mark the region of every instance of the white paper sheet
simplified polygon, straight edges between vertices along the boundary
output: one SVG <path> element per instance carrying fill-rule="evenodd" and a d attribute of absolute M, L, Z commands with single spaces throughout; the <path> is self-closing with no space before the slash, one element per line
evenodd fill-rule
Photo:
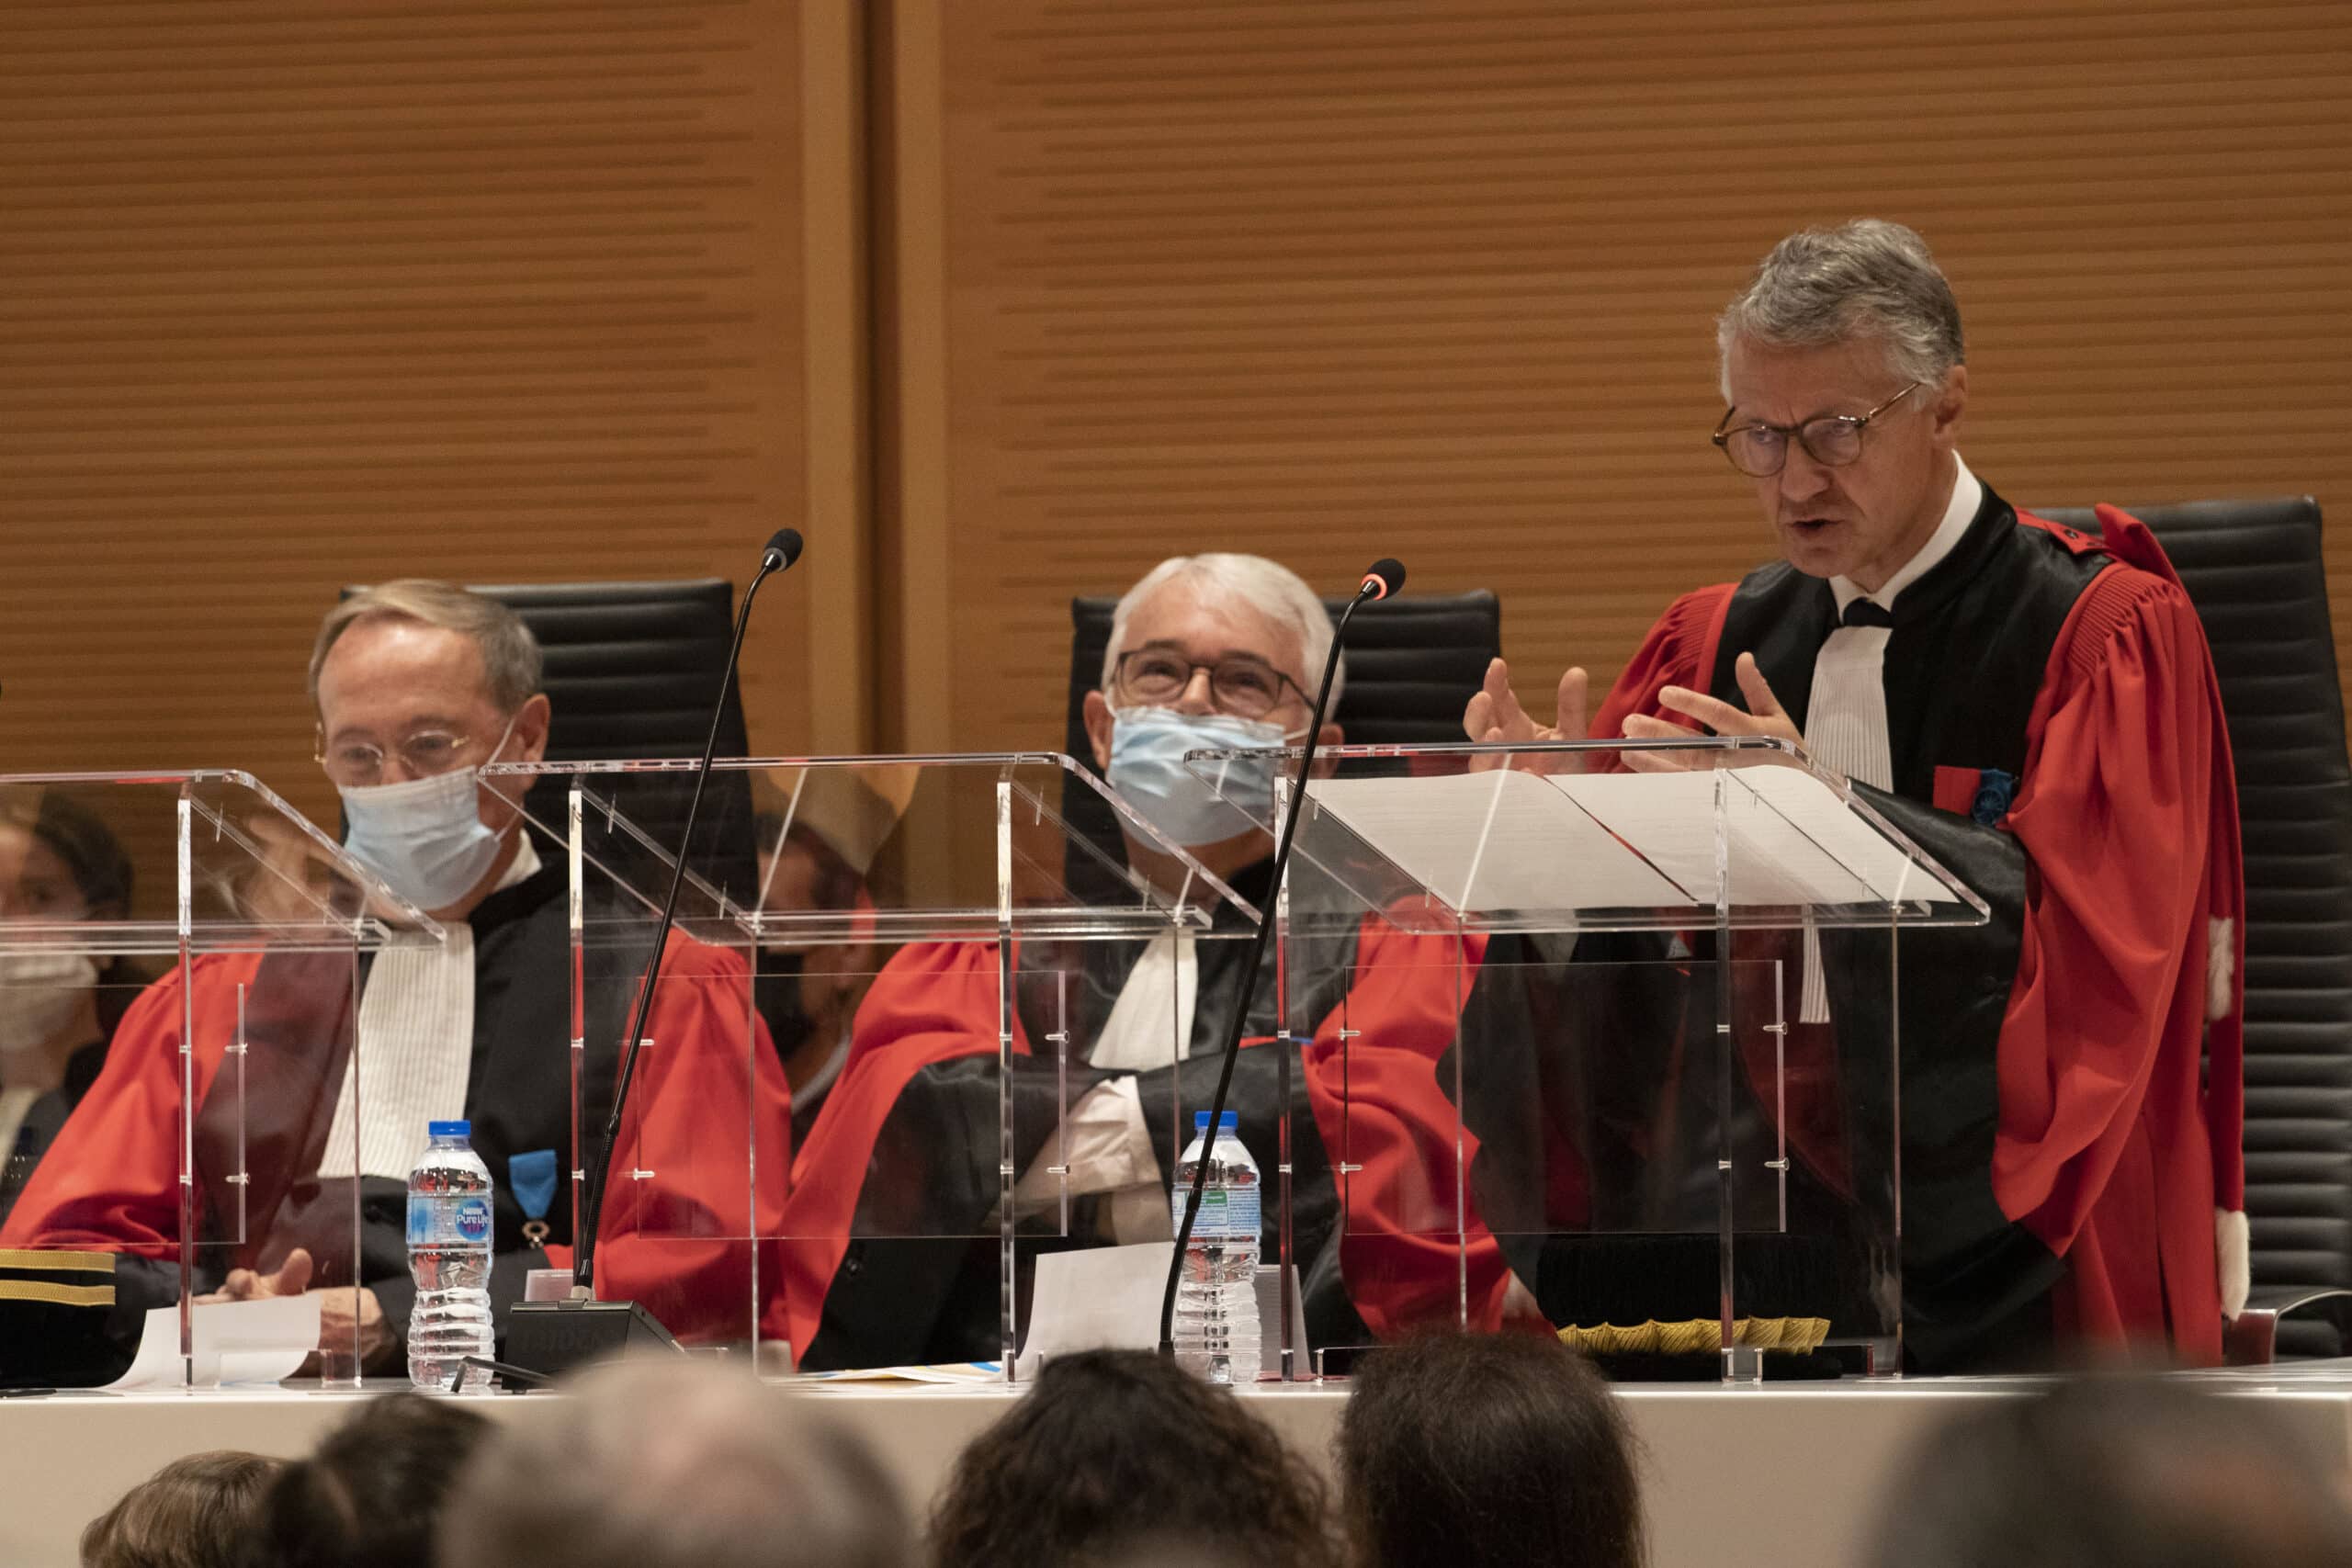
<path fill-rule="evenodd" d="M 1716 773 L 1544 775 L 1499 771 L 1446 776 L 1317 781 L 1309 789 L 1321 805 L 1407 874 L 1463 913 L 1541 909 L 1563 913 L 1602 908 L 1712 908 L 1716 901 Z M 1906 898 L 1957 903 L 1939 881 L 1914 867 L 1907 854 L 1853 812 L 1830 786 L 1799 768 L 1759 765 L 1726 770 L 1732 902 L 1740 906 L 1849 905 Z"/>
<path fill-rule="evenodd" d="M 1035 1378 L 1046 1361 L 1057 1355 L 1095 1348 L 1156 1348 L 1159 1313 L 1173 1242 L 1169 1241 L 1042 1254 L 1037 1261 L 1029 1332 L 1014 1364 L 1018 1382 Z M 1254 1281 L 1260 1309 L 1261 1373 L 1280 1374 L 1281 1269 L 1261 1263 Z M 1306 1347 L 1303 1292 L 1294 1289 L 1291 1334 L 1294 1345 Z"/>
<path fill-rule="evenodd" d="M 1091 1348 L 1152 1348 L 1158 1342 L 1159 1308 L 1171 1256 L 1172 1242 L 1155 1242 L 1042 1254 L 1037 1258 L 1029 1331 L 1015 1363 L 1018 1381 L 1033 1379 L 1046 1360 L 1054 1356 Z"/>
<path fill-rule="evenodd" d="M 1309 784 L 1310 795 L 1351 829 L 1455 909 L 1470 912 L 1529 909 L 1679 907 L 1691 901 L 1687 895 L 1611 836 L 1560 786 L 1589 781 L 1498 770 L 1445 776 L 1320 780 Z"/>
<path fill-rule="evenodd" d="M 198 1383 L 206 1386 L 274 1383 L 295 1373 L 320 1342 L 321 1302 L 317 1295 L 307 1292 L 256 1301 L 197 1304 L 193 1310 L 193 1339 Z M 187 1387 L 187 1365 L 180 1352 L 178 1306 L 152 1309 L 146 1315 L 141 1342 L 131 1367 L 108 1388 L 126 1391 Z"/>

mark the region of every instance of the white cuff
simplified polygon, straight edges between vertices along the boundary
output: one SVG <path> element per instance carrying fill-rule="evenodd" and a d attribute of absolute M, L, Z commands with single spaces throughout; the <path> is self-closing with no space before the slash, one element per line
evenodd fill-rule
<path fill-rule="evenodd" d="M 2250 1235 L 2247 1214 L 2242 1211 L 2216 1210 L 2217 1264 L 2222 1308 L 2224 1318 L 2234 1320 L 2245 1310 L 2250 1292 Z"/>

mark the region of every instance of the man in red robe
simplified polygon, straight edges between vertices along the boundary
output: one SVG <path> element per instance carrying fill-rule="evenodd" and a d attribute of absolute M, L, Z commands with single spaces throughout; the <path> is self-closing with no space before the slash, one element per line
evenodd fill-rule
<path fill-rule="evenodd" d="M 356 593 L 328 615 L 311 666 L 322 762 L 342 794 L 350 852 L 449 933 L 445 948 L 389 950 L 366 957 L 355 988 L 352 954 L 278 948 L 203 956 L 147 989 L 122 1021 L 105 1065 L 8 1217 L 0 1247 L 116 1250 L 119 1330 L 135 1336 L 138 1311 L 176 1299 L 181 1212 L 181 1046 L 189 1045 L 200 1288 L 234 1299 L 311 1290 L 320 1294 L 324 1348 L 354 1345 L 371 1369 L 397 1362 L 414 1294 L 405 1258 L 405 1179 L 434 1121 L 464 1118 L 494 1180 L 492 1307 L 519 1299 L 527 1269 L 567 1263 L 574 1216 L 571 960 L 561 863 L 542 860 L 517 809 L 475 779 L 480 764 L 540 757 L 550 720 L 537 643 L 517 615 L 496 602 L 440 583 L 403 581 Z M 761 1169 L 780 1172 L 789 1143 L 787 1089 L 764 1038 L 751 1050 L 749 976 L 741 957 L 673 937 L 615 1168 L 651 1175 L 607 1188 L 598 1292 L 640 1302 L 683 1337 L 743 1338 L 750 1331 L 752 1227 L 775 1225 L 782 1178 L 746 1213 L 744 1127 L 765 1143 Z M 609 1097 L 638 966 L 589 983 L 582 1090 L 590 1114 Z M 296 845 L 271 838 L 285 863 L 244 891 L 249 917 L 269 925 L 253 901 L 319 875 Z"/>
<path fill-rule="evenodd" d="M 1785 559 L 1670 605 L 1592 718 L 1592 737 L 1645 739 L 1706 731 L 1802 739 L 1814 758 L 1994 906 L 1989 928 L 1904 937 L 1901 1007 L 1904 1326 L 1913 1363 L 1928 1370 L 2026 1362 L 2083 1339 L 2157 1343 L 2192 1363 L 2219 1360 L 2224 1320 L 2244 1306 L 2247 1271 L 2242 1148 L 2242 889 L 2233 777 L 2216 685 L 2199 621 L 2152 536 L 2129 515 L 2102 507 L 2099 539 L 2019 513 L 1969 471 L 1955 448 L 1968 389 L 1958 304 L 1921 239 L 1901 225 L 1867 220 L 1792 235 L 1770 254 L 1718 322 L 1726 410 L 1713 440 L 1753 485 Z M 1464 716 L 1472 739 L 1520 741 L 1585 735 L 1585 675 L 1562 678 L 1556 728 L 1529 718 L 1498 660 Z M 1836 1029 L 1836 946 L 1823 940 L 1832 973 L 1809 987 L 1804 1022 Z M 1657 770 L 1689 760 L 1660 752 L 1622 761 Z"/>
<path fill-rule="evenodd" d="M 1000 1350 L 997 1218 L 1001 1158 L 1021 1173 L 1014 1200 L 1041 1246 L 1167 1239 L 1174 1131 L 1208 1104 L 1248 942 L 1170 935 L 1148 943 L 1023 942 L 1015 956 L 1013 1148 L 998 1147 L 998 960 L 989 943 L 922 943 L 897 953 L 866 995 L 837 1085 L 797 1156 L 786 1216 L 782 1326 L 810 1368 L 992 1357 Z M 1290 1120 L 1296 1247 L 1311 1342 L 1351 1344 L 1459 1318 L 1465 1290 L 1475 1325 L 1496 1325 L 1509 1281 L 1492 1241 L 1472 1215 L 1470 1251 L 1462 1256 L 1453 1112 L 1438 1075 L 1478 963 L 1478 944 L 1410 935 L 1370 919 L 1344 931 L 1295 942 L 1288 955 L 1289 1012 L 1305 1041 L 1285 1064 L 1273 962 L 1256 978 L 1232 1098 L 1244 1140 L 1272 1180 L 1283 1119 Z M 1093 760 L 1120 795 L 1240 895 L 1266 908 L 1271 840 L 1181 765 L 1185 750 L 1277 746 L 1302 737 L 1332 630 L 1322 603 L 1288 570 L 1254 556 L 1212 555 L 1172 558 L 1144 577 L 1118 605 L 1101 686 L 1084 700 Z M 1157 842 L 1128 830 L 1123 845 L 1130 867 L 1170 890 L 1188 874 Z M 1277 1258 L 1277 1205 L 1267 1203 L 1262 1258 Z M 1066 1185 L 1073 1202 L 1068 1236 L 1056 1201 Z"/>

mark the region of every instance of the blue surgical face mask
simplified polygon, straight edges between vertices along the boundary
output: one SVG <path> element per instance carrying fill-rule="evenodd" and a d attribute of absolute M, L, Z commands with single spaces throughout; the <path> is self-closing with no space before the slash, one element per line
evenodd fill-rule
<path fill-rule="evenodd" d="M 477 800 L 477 768 L 468 766 L 433 776 L 386 784 L 339 787 L 347 827 L 345 849 L 395 892 L 420 909 L 429 911 L 456 904 L 481 880 L 497 859 L 503 836 L 482 822 Z M 511 734 L 513 719 L 488 755 L 495 760 Z"/>
<path fill-rule="evenodd" d="M 1240 758 L 1225 764 L 1219 789 L 1194 773 L 1182 761 L 1188 750 L 1279 748 L 1288 738 L 1278 725 L 1220 714 L 1193 715 L 1162 706 L 1115 710 L 1107 776 L 1111 787 L 1177 844 L 1194 848 L 1228 840 L 1261 826 L 1227 799 L 1248 800 L 1271 812 L 1277 761 L 1271 756 Z"/>

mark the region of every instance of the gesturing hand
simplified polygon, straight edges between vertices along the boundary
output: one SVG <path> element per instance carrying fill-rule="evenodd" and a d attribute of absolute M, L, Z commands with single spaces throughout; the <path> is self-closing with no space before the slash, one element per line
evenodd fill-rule
<path fill-rule="evenodd" d="M 1555 726 L 1541 727 L 1525 712 L 1510 684 L 1508 663 L 1498 657 L 1490 662 L 1482 688 L 1468 701 L 1464 718 L 1464 734 L 1474 742 L 1522 745 L 1551 741 L 1585 739 L 1587 728 L 1588 676 L 1581 667 L 1569 668 L 1559 680 Z M 1582 773 L 1581 754 L 1554 754 L 1510 759 L 1512 764 L 1526 771 L 1552 773 Z M 1487 771 L 1502 765 L 1506 760 L 1498 755 L 1472 758 L 1471 771 Z"/>
<path fill-rule="evenodd" d="M 1719 736 L 1768 736 L 1798 742 L 1803 739 L 1759 670 L 1752 654 L 1742 653 L 1736 663 L 1736 677 L 1747 705 L 1746 711 L 1713 696 L 1680 686 L 1668 686 L 1659 691 L 1659 704 L 1695 721 L 1687 727 L 1646 716 L 1628 716 L 1623 724 L 1627 739 L 1667 739 L 1689 738 L 1701 725 Z M 1716 767 L 1728 761 L 1723 753 L 1697 750 L 1687 751 L 1625 751 L 1619 754 L 1629 770 L 1657 773 Z M 1761 754 L 1752 761 L 1782 760 Z"/>

